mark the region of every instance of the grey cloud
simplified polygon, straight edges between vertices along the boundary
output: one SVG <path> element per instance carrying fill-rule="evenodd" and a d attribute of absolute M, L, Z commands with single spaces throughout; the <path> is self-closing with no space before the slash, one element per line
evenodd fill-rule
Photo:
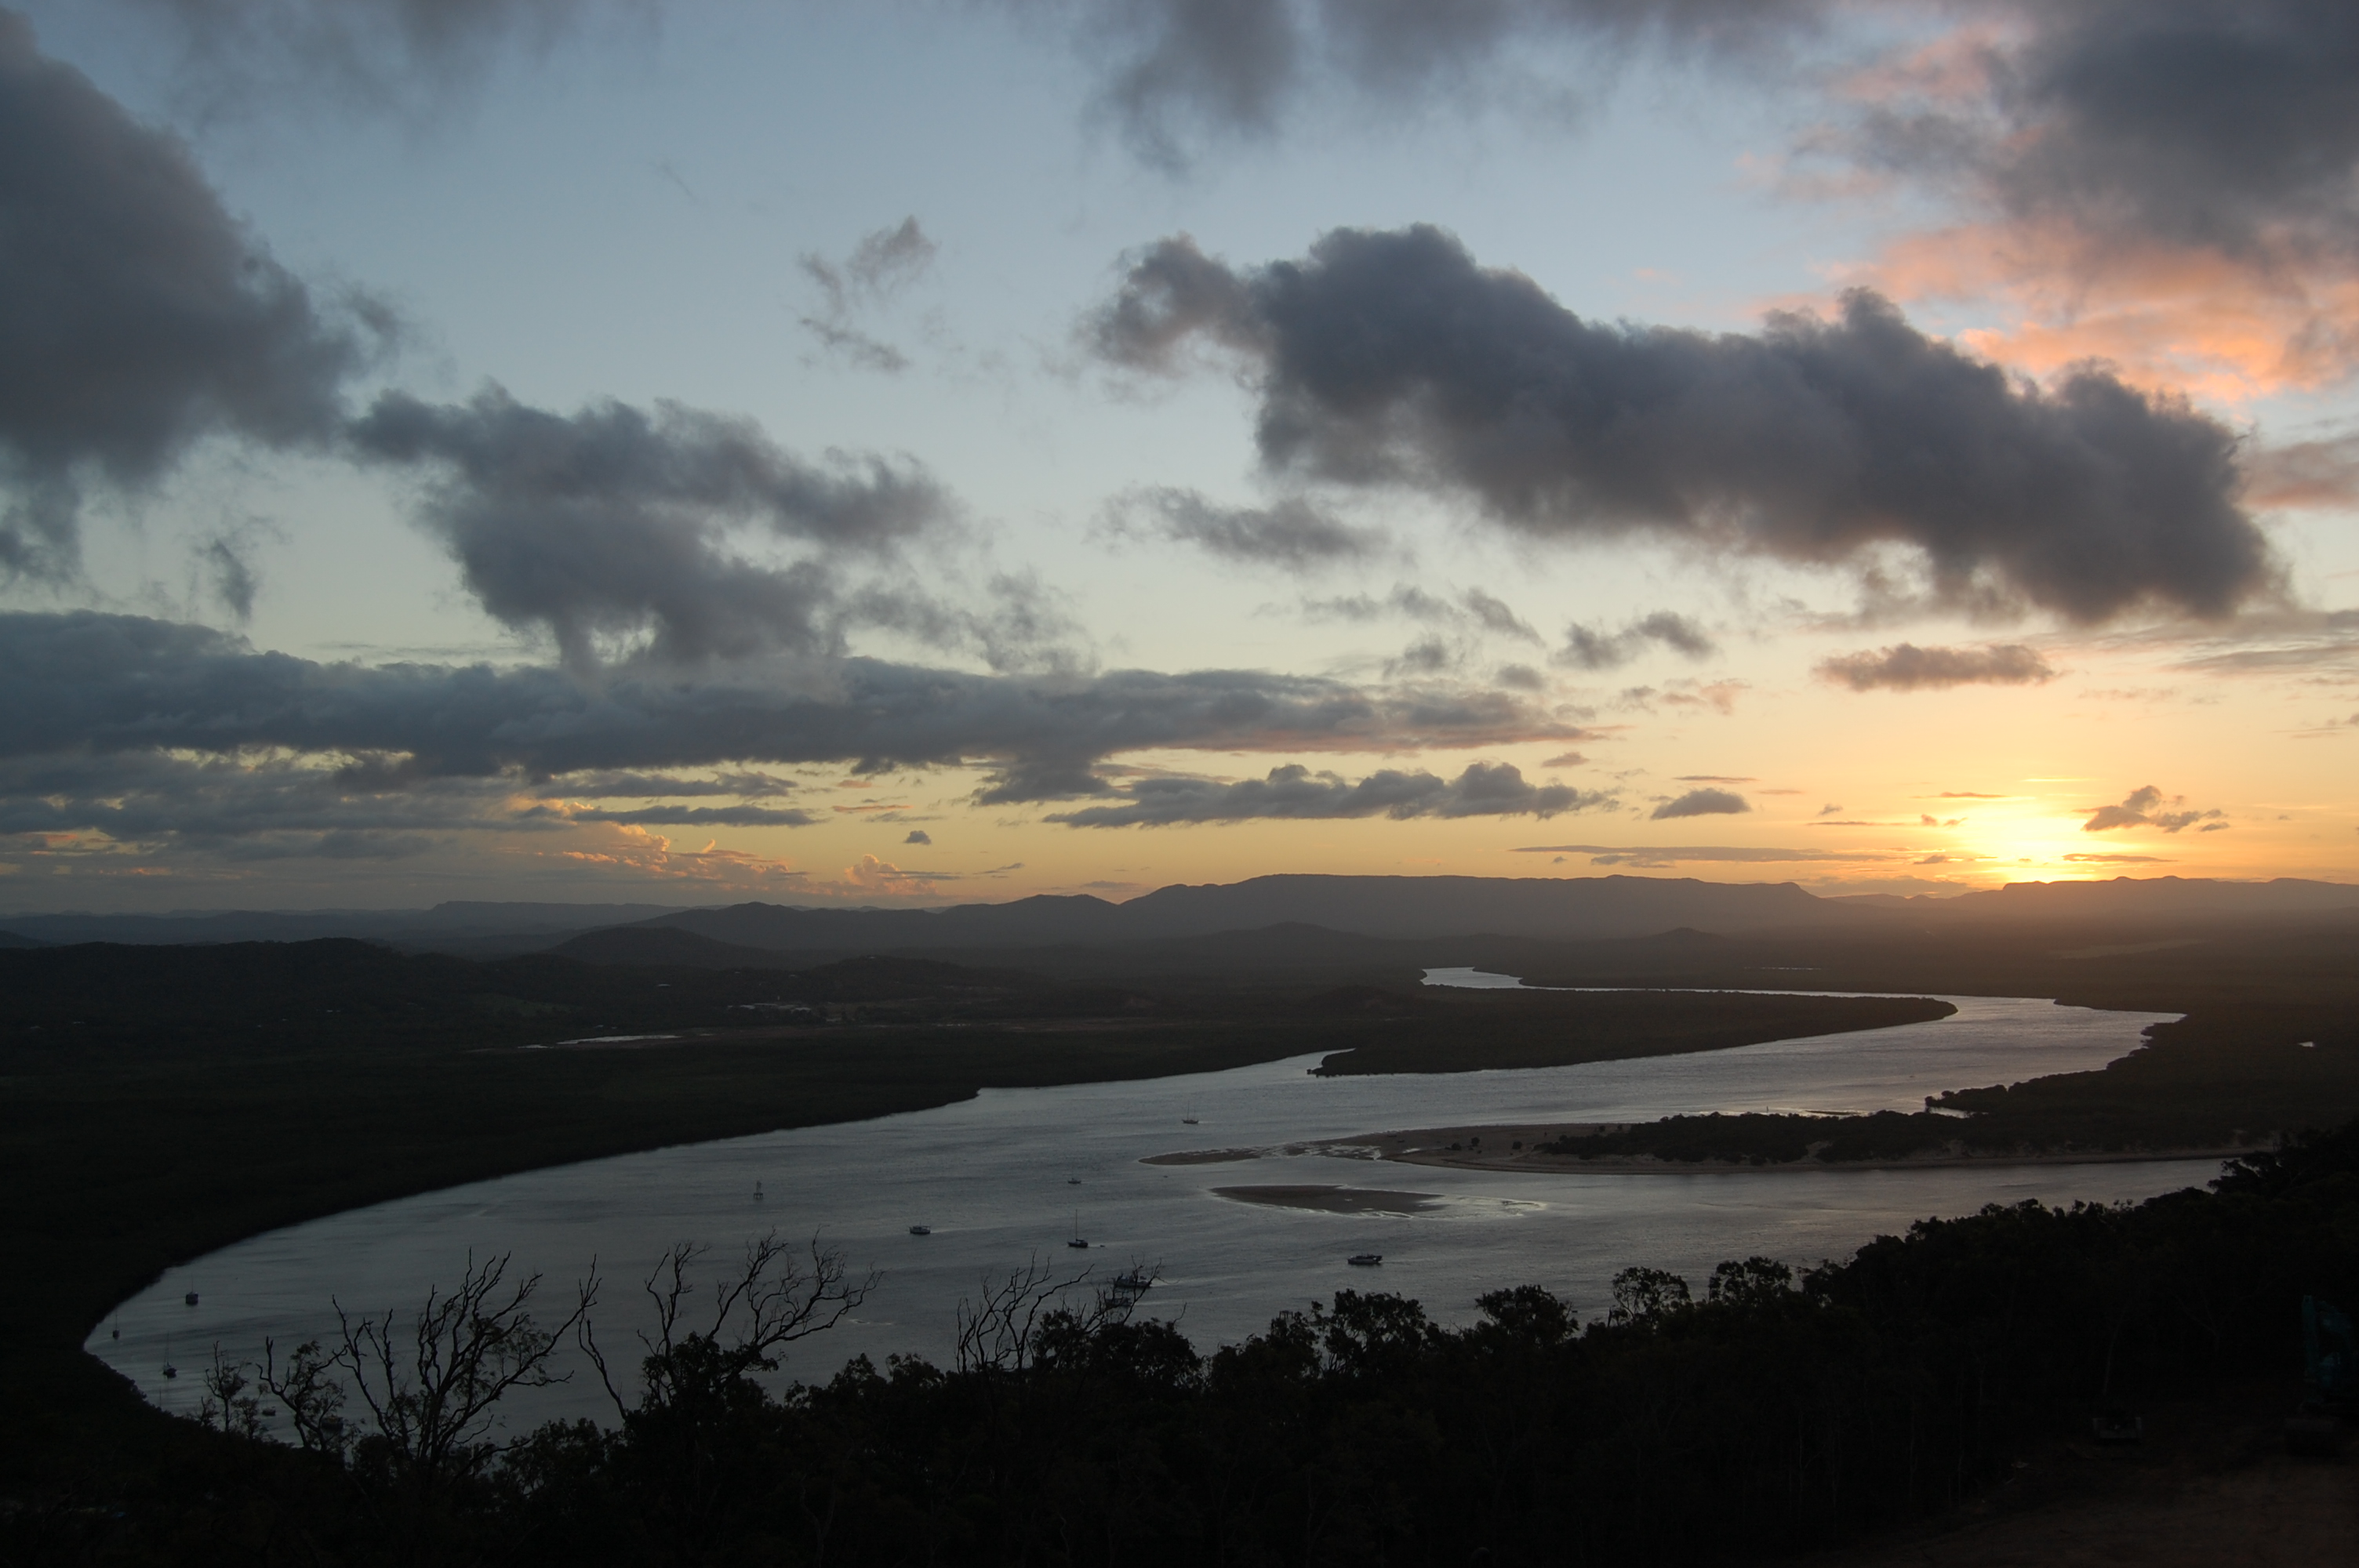
<path fill-rule="evenodd" d="M 2023 644 L 2003 644 L 1980 648 L 1923 647 L 1906 643 L 1828 658 L 1816 666 L 1821 677 L 1860 692 L 1874 689 L 1910 690 L 1951 687 L 1962 685 L 2037 685 L 2055 679 L 2058 673 L 2038 652 Z"/>
<path fill-rule="evenodd" d="M 889 374 L 908 370 L 909 358 L 897 348 L 852 325 L 853 318 L 863 309 L 888 298 L 925 274 L 939 252 L 913 214 L 897 225 L 867 234 L 841 263 L 811 252 L 798 260 L 801 270 L 820 287 L 825 303 L 821 315 L 800 318 L 800 324 L 825 347 L 857 364 Z"/>
<path fill-rule="evenodd" d="M 929 833 L 922 829 L 913 829 L 904 838 L 903 844 L 919 846 L 930 847 L 933 842 Z"/>
<path fill-rule="evenodd" d="M 896 225 L 868 233 L 841 264 L 810 252 L 799 258 L 799 266 L 821 287 L 834 311 L 848 311 L 864 297 L 875 298 L 889 296 L 924 275 L 939 254 L 938 244 L 926 233 L 913 214 Z"/>
<path fill-rule="evenodd" d="M 568 417 L 519 404 L 495 387 L 462 406 L 438 406 L 387 393 L 348 432 L 360 455 L 429 473 L 421 520 L 451 547 L 472 590 L 490 613 L 514 627 L 545 629 L 577 668 L 598 664 L 602 643 L 643 636 L 652 657 L 683 663 L 777 650 L 810 654 L 834 652 L 838 588 L 832 561 L 880 557 L 951 518 L 949 497 L 913 462 L 833 454 L 823 467 L 786 453 L 749 420 L 662 403 L 652 412 L 608 401 Z M 816 549 L 820 556 L 779 567 L 750 561 L 731 549 L 732 532 L 744 527 Z"/>
<path fill-rule="evenodd" d="M 1428 772 L 1379 771 L 1353 783 L 1330 772 L 1313 773 L 1300 763 L 1276 767 L 1263 779 L 1225 784 L 1193 778 L 1147 778 L 1122 792 L 1120 802 L 1049 815 L 1044 819 L 1075 827 L 1107 827 L 1267 819 L 1464 817 L 1482 816 L 1530 815 L 1542 817 L 1619 804 L 1610 796 L 1558 784 L 1532 785 L 1512 764 L 1475 762 L 1450 782 Z"/>
<path fill-rule="evenodd" d="M 2248 259 L 2318 251 L 2347 258 L 2359 232 L 2359 14 L 2339 0 L 2099 0 L 2086 5 L 2022 7 L 2017 38 L 1987 45 L 1991 92 L 1963 106 L 1882 105 L 1863 125 L 1865 156 L 1890 168 L 1969 179 L 1996 206 L 2020 219 L 2063 222 L 2088 237 L 2204 248 Z"/>
<path fill-rule="evenodd" d="M 472 87 L 506 49 L 544 55 L 588 19 L 603 12 L 621 17 L 648 9 L 635 0 L 117 0 L 118 7 L 160 16 L 175 27 L 185 50 L 179 66 L 183 90 L 207 116 L 243 112 L 257 102 L 291 99 L 328 104 L 348 114 L 355 106 L 446 111 L 452 90 Z"/>
<path fill-rule="evenodd" d="M 1546 689 L 1547 680 L 1542 672 L 1530 666 L 1519 664 L 1507 664 L 1500 666 L 1495 673 L 1495 679 L 1499 685 L 1516 689 L 1535 692 Z"/>
<path fill-rule="evenodd" d="M 2120 803 L 2097 808 L 2082 825 L 2083 832 L 2101 832 L 2153 826 L 2173 835 L 2192 825 L 2206 824 L 2201 830 L 2211 831 L 2227 827 L 2223 812 L 2218 809 L 2201 810 L 2185 808 L 2183 795 L 2167 800 L 2158 787 L 2148 784 L 2135 790 Z"/>
<path fill-rule="evenodd" d="M 1177 369 L 1183 351 L 1201 343 L 1246 355 L 1257 355 L 1267 349 L 1252 286 L 1224 264 L 1203 254 L 1190 236 L 1182 234 L 1145 248 L 1127 259 L 1121 287 L 1112 299 L 1084 319 L 1082 334 L 1094 352 L 1113 365 L 1136 372 L 1169 373 Z"/>
<path fill-rule="evenodd" d="M 1731 815 L 1747 813 L 1752 809 L 1748 802 L 1735 793 L 1722 789 L 1707 787 L 1693 790 L 1658 806 L 1649 815 L 1650 820 L 1664 820 L 1711 815 Z"/>
<path fill-rule="evenodd" d="M 1387 105 L 1474 79 L 1494 81 L 1523 44 L 1560 40 L 1577 43 L 1590 67 L 1604 67 L 1640 49 L 1723 57 L 1755 55 L 1778 45 L 1825 9 L 1822 0 L 1476 0 L 1470 4 L 1369 4 L 1357 0 L 1132 0 L 1103 5 L 1010 0 L 1027 9 L 1062 11 L 1105 70 L 1100 98 L 1139 157 L 1160 167 L 1180 168 L 1203 139 L 1272 133 L 1301 97 L 1327 87 L 1380 99 Z"/>
<path fill-rule="evenodd" d="M 1542 641 L 1536 631 L 1502 600 L 1480 589 L 1466 589 L 1452 598 L 1440 596 L 1414 584 L 1397 584 L 1391 594 L 1380 600 L 1366 594 L 1303 600 L 1303 610 L 1311 620 L 1337 620 L 1364 622 L 1392 616 L 1471 632 L 1477 631 L 1509 636 L 1537 643 Z"/>
<path fill-rule="evenodd" d="M 772 797 L 789 793 L 799 786 L 794 782 L 757 772 L 724 772 L 710 779 L 685 779 L 657 773 L 599 771 L 570 775 L 563 783 L 567 795 L 585 798 L 690 798 L 724 795 L 740 798 Z"/>
<path fill-rule="evenodd" d="M 198 562 L 210 578 L 213 592 L 241 622 L 250 621 L 260 584 L 258 574 L 241 541 L 225 535 L 217 535 L 203 543 L 197 551 Z"/>
<path fill-rule="evenodd" d="M 1157 538 L 1196 546 L 1227 560 L 1299 571 L 1364 560 L 1383 551 L 1386 540 L 1378 531 L 1348 524 L 1310 502 L 1289 497 L 1266 508 L 1223 507 L 1191 490 L 1166 487 L 1142 487 L 1115 499 L 1106 509 L 1106 531 L 1119 536 Z"/>
<path fill-rule="evenodd" d="M 1996 589 L 2086 622 L 2153 602 L 2214 616 L 2271 588 L 2276 571 L 2265 539 L 2239 506 L 2235 433 L 2180 402 L 2140 393 L 2097 366 L 2079 367 L 2047 392 L 1918 331 L 1879 296 L 1851 291 L 1836 321 L 1778 313 L 1755 336 L 1584 322 L 1517 273 L 1482 269 L 1451 235 L 1423 225 L 1398 232 L 1330 231 L 1304 259 L 1236 273 L 1178 238 L 1147 251 L 1091 329 L 1104 356 L 1136 371 L 1175 370 L 1190 341 L 1209 340 L 1239 353 L 1259 376 L 1258 442 L 1267 469 L 1365 486 L 1405 486 L 1472 496 L 1495 522 L 1532 535 L 1569 539 L 1645 532 L 1810 563 L 1859 563 L 1879 544 L 1912 546 L 1945 598 L 1976 601 Z"/>
<path fill-rule="evenodd" d="M 897 374 L 910 368 L 911 362 L 900 349 L 857 329 L 821 318 L 803 317 L 799 321 L 823 347 L 858 366 L 887 374 Z"/>
<path fill-rule="evenodd" d="M 365 772 L 390 779 L 560 778 L 594 770 L 636 771 L 750 763 L 848 763 L 864 775 L 899 766 L 966 764 L 992 769 L 984 801 L 1021 802 L 1106 793 L 1096 764 L 1120 752 L 1162 748 L 1300 752 L 1470 748 L 1582 739 L 1582 730 L 1538 705 L 1496 690 L 1428 684 L 1369 688 L 1330 679 L 1246 671 L 1007 676 L 846 658 L 816 672 L 762 665 L 718 667 L 692 683 L 658 673 L 611 670 L 595 681 L 543 667 L 329 665 L 248 648 L 242 641 L 199 626 L 82 611 L 62 614 L 0 613 L 0 759 L 128 755 L 168 750 L 226 756 L 260 751 L 399 760 Z"/>
<path fill-rule="evenodd" d="M 719 807 L 649 807 L 628 810 L 581 808 L 554 813 L 567 820 L 631 826 L 720 827 L 808 827 L 822 819 L 799 809 L 740 806 Z"/>
<path fill-rule="evenodd" d="M 2246 498 L 2256 506 L 2339 508 L 2359 503 L 2359 432 L 2332 438 L 2255 448 L 2245 460 L 2248 477 Z"/>
<path fill-rule="evenodd" d="M 80 561 L 76 521 L 82 490 L 94 478 L 130 487 L 152 481 L 193 440 L 220 432 L 281 447 L 328 439 L 341 418 L 340 388 L 371 356 L 371 329 L 334 319 L 231 218 L 179 140 L 138 122 L 74 69 L 42 56 L 24 18 L 0 9 L 0 362 L 8 367 L 0 379 L 0 575 L 53 579 L 71 575 Z M 367 309 L 381 336 L 386 319 Z"/>
<path fill-rule="evenodd" d="M 1716 646 L 1702 630 L 1674 611 L 1655 611 L 1610 634 L 1575 622 L 1567 627 L 1565 646 L 1551 657 L 1556 664 L 1599 671 L 1617 667 L 1638 656 L 1649 643 L 1663 645 L 1694 659 L 1707 657 L 1717 652 Z"/>

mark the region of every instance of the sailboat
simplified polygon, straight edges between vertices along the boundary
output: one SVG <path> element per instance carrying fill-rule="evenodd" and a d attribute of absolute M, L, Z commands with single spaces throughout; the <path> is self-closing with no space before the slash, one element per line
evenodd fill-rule
<path fill-rule="evenodd" d="M 753 1196 L 756 1201 L 761 1201 L 764 1197 L 763 1186 L 761 1182 L 758 1178 L 754 1187 Z"/>
<path fill-rule="evenodd" d="M 1079 1249 L 1086 1249 L 1091 1246 L 1090 1242 L 1079 1236 L 1078 1212 L 1075 1211 L 1072 1227 L 1073 1234 L 1067 1243 L 1069 1248 Z"/>
<path fill-rule="evenodd" d="M 162 1375 L 167 1380 L 177 1379 L 177 1368 L 171 1359 L 168 1335 L 166 1339 L 165 1359 L 161 1368 Z"/>

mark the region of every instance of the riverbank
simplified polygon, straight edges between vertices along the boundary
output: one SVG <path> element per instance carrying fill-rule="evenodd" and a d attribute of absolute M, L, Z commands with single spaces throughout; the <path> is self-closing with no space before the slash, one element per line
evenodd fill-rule
<path fill-rule="evenodd" d="M 1580 1174 L 1691 1174 L 1711 1173 L 1777 1173 L 1810 1172 L 2137 1162 L 2231 1157 L 2251 1150 L 2236 1144 L 2125 1150 L 1991 1150 L 1945 1146 L 1898 1157 L 1832 1160 L 1809 1155 L 1794 1160 L 1676 1157 L 1650 1153 L 1588 1156 L 1549 1152 L 1548 1145 L 1630 1133 L 1636 1123 L 1487 1123 L 1394 1130 L 1291 1146 L 1288 1152 L 1460 1169 Z M 1215 1152 L 1234 1157 L 1230 1152 L 1206 1152 L 1197 1155 L 1158 1156 L 1156 1163 L 1201 1162 Z"/>

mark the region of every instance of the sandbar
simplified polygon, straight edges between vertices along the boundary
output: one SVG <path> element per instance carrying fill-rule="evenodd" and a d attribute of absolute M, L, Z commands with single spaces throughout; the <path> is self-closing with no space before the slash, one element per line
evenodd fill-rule
<path fill-rule="evenodd" d="M 1213 1195 L 1242 1203 L 1343 1215 L 1379 1215 L 1408 1217 L 1434 1211 L 1443 1206 L 1440 1195 L 1323 1185 L 1252 1185 L 1212 1188 Z"/>

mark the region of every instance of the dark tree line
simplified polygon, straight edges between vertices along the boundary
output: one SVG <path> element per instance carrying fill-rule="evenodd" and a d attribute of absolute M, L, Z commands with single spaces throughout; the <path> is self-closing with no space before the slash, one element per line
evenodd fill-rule
<path fill-rule="evenodd" d="M 2297 1392 L 2300 1296 L 2359 1301 L 2359 1123 L 2231 1162 L 2214 1184 L 2125 1206 L 1995 1206 L 1874 1241 L 1851 1260 L 1800 1274 L 1765 1258 L 1722 1263 L 1700 1287 L 1658 1270 L 1625 1270 L 1608 1311 L 1584 1325 L 1560 1299 L 1531 1286 L 1486 1294 L 1471 1327 L 1438 1325 L 1413 1300 L 1352 1291 L 1209 1355 L 1136 1307 L 1136 1293 L 1024 1269 L 963 1307 L 953 1364 L 860 1358 L 826 1382 L 773 1388 L 783 1354 L 856 1305 L 865 1287 L 835 1255 L 759 1242 L 707 1282 L 709 1261 L 682 1248 L 648 1279 L 658 1325 L 628 1356 L 594 1339 L 594 1283 L 541 1327 L 500 1264 L 480 1265 L 414 1318 L 346 1319 L 341 1339 L 258 1368 L 216 1368 L 215 1439 L 201 1460 L 130 1494 L 108 1520 L 15 1520 L 15 1542 L 105 1562 L 650 1563 L 1669 1563 L 1768 1556 L 1825 1544 L 1939 1512 L 1991 1484 L 2030 1443 L 2108 1410 L 2203 1394 L 2225 1380 L 2273 1374 Z M 480 1418 L 500 1389 L 542 1376 L 548 1349 L 568 1334 L 591 1348 L 618 1411 L 614 1423 L 560 1422 L 495 1445 Z M 299 1453 L 251 1436 L 254 1399 L 284 1404 L 304 1438 Z"/>

